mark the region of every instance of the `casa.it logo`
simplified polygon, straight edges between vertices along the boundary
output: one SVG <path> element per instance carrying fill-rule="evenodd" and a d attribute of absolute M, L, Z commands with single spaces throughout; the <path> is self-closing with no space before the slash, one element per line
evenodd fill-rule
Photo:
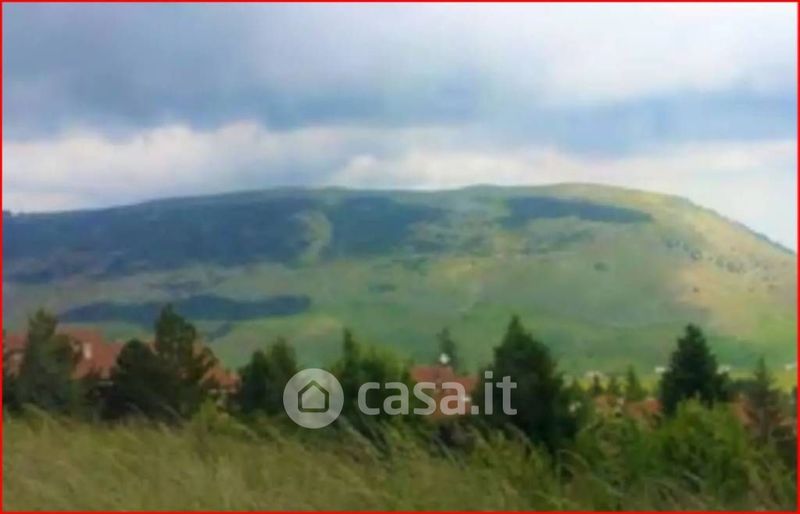
<path fill-rule="evenodd" d="M 289 380 L 284 388 L 283 397 L 284 407 L 287 414 L 295 423 L 303 427 L 313 429 L 323 428 L 337 419 L 343 407 L 344 397 L 342 388 L 338 380 L 331 374 L 324 370 L 316 368 L 309 368 L 300 371 Z"/>
<path fill-rule="evenodd" d="M 509 416 L 517 413 L 511 405 L 511 391 L 518 386 L 507 375 L 495 383 L 492 371 L 486 370 L 483 377 L 483 405 L 474 404 L 471 396 L 460 381 L 420 382 L 410 387 L 402 382 L 366 382 L 359 387 L 355 400 L 359 411 L 366 416 L 389 415 L 407 415 L 411 413 L 422 416 L 437 415 L 491 415 L 495 410 L 493 390 L 499 389 L 502 413 Z M 318 429 L 329 425 L 338 418 L 343 408 L 344 394 L 340 383 L 330 372 L 316 368 L 309 368 L 296 373 L 286 384 L 283 394 L 284 407 L 287 414 L 295 423 L 305 428 Z M 375 404 L 368 404 L 368 392 L 383 390 L 384 400 Z M 409 400 L 413 396 L 416 401 Z"/>

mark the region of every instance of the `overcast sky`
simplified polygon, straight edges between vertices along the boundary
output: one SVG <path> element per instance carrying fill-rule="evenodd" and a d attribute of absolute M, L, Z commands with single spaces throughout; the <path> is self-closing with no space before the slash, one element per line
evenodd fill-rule
<path fill-rule="evenodd" d="M 478 183 L 525 184 L 596 182 L 679 194 L 740 221 L 790 247 L 796 248 L 797 17 L 795 4 L 677 5 L 323 5 L 174 5 L 6 4 L 3 8 L 3 206 L 10 211 L 34 211 L 106 206 L 160 197 L 290 185 L 423 188 L 446 188 Z"/>

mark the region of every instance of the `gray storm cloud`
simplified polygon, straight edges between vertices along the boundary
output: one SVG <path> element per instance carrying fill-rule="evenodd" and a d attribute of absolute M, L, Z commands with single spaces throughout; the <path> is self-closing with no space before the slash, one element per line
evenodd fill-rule
<path fill-rule="evenodd" d="M 4 8 L 3 44 L 4 209 L 47 210 L 125 203 L 156 197 L 283 185 L 436 188 L 481 183 L 601 182 L 682 194 L 740 220 L 794 248 L 796 229 L 796 5 L 433 5 L 10 5 Z M 739 202 L 721 202 L 721 193 L 737 195 Z"/>

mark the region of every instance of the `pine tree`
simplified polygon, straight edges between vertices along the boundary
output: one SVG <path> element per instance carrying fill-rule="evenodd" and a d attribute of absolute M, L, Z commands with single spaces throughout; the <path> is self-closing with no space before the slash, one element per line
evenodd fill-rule
<path fill-rule="evenodd" d="M 131 340 L 122 348 L 110 377 L 111 384 L 105 397 L 104 416 L 113 419 L 129 415 L 137 415 L 164 421 L 177 421 L 181 418 L 169 391 L 176 386 L 176 378 L 164 361 L 160 359 L 149 346 L 138 340 Z"/>
<path fill-rule="evenodd" d="M 155 340 L 152 348 L 138 341 L 131 341 L 123 349 L 112 372 L 111 385 L 105 409 L 106 414 L 113 417 L 125 414 L 134 413 L 169 421 L 176 421 L 191 417 L 208 397 L 215 384 L 208 373 L 215 364 L 215 358 L 209 349 L 200 345 L 195 327 L 175 312 L 171 306 L 165 306 L 155 323 Z"/>
<path fill-rule="evenodd" d="M 684 335 L 677 342 L 677 348 L 672 354 L 669 367 L 662 377 L 660 388 L 660 399 L 665 413 L 669 415 L 673 414 L 677 406 L 681 401 L 692 398 L 696 398 L 708 407 L 716 402 L 725 399 L 725 382 L 727 377 L 718 373 L 716 358 L 710 351 L 703 333 L 697 326 L 691 324 L 686 327 Z"/>
<path fill-rule="evenodd" d="M 589 390 L 590 395 L 595 398 L 605 393 L 600 377 L 599 373 L 592 373 L 592 381 Z"/>
<path fill-rule="evenodd" d="M 569 396 L 564 389 L 561 375 L 557 370 L 556 363 L 546 346 L 532 337 L 522 325 L 518 317 L 514 315 L 501 343 L 495 350 L 494 361 L 490 368 L 495 384 L 507 375 L 517 386 L 511 392 L 511 407 L 517 410 L 515 415 L 507 415 L 502 410 L 502 391 L 497 387 L 491 387 L 492 400 L 494 413 L 486 418 L 492 424 L 500 426 L 514 425 L 528 436 L 533 442 L 542 444 L 552 452 L 562 446 L 565 441 L 573 436 L 576 430 L 576 418 L 569 410 Z M 485 406 L 484 384 L 478 387 L 477 395 Z"/>
<path fill-rule="evenodd" d="M 763 443 L 770 441 L 775 431 L 780 424 L 783 416 L 779 392 L 773 388 L 773 381 L 763 357 L 758 360 L 754 373 L 752 387 L 746 392 L 746 409 L 756 434 L 757 440 Z"/>
<path fill-rule="evenodd" d="M 348 328 L 343 331 L 342 348 L 342 357 L 335 367 L 334 374 L 338 379 L 341 385 L 346 402 L 343 407 L 343 415 L 351 417 L 356 417 L 358 413 L 357 405 L 354 400 L 357 399 L 358 391 L 365 380 L 362 367 L 362 348 L 356 341 L 352 333 Z"/>
<path fill-rule="evenodd" d="M 608 394 L 614 397 L 620 397 L 622 393 L 620 385 L 616 375 L 611 375 L 608 385 L 606 390 Z"/>
<path fill-rule="evenodd" d="M 635 402 L 643 400 L 646 398 L 647 394 L 639 379 L 633 366 L 629 366 L 626 371 L 624 395 L 626 400 L 630 402 Z"/>
<path fill-rule="evenodd" d="M 76 343 L 67 336 L 57 333 L 57 318 L 39 309 L 28 321 L 27 341 L 15 384 L 18 405 L 31 404 L 45 410 L 63 413 L 74 412 L 80 408 L 83 396 L 79 382 L 72 377 L 79 355 L 75 347 Z"/>
<path fill-rule="evenodd" d="M 164 392 L 170 406 L 182 417 L 186 418 L 196 412 L 208 396 L 210 391 L 214 386 L 213 380 L 207 374 L 215 364 L 215 358 L 209 349 L 199 344 L 197 332 L 194 326 L 174 311 L 171 305 L 167 305 L 161 312 L 155 323 L 155 337 L 154 348 L 156 356 L 170 371 L 173 388 Z"/>
<path fill-rule="evenodd" d="M 283 390 L 286 384 L 298 371 L 295 354 L 293 350 L 284 339 L 279 339 L 265 351 L 259 350 L 253 354 L 249 363 L 240 370 L 241 385 L 236 397 L 237 402 L 242 412 L 247 414 L 259 411 L 272 415 L 283 413 Z"/>
<path fill-rule="evenodd" d="M 362 385 L 368 382 L 383 384 L 390 382 L 399 382 L 411 387 L 408 369 L 394 355 L 387 351 L 379 351 L 373 347 L 365 348 L 356 341 L 351 331 L 345 330 L 343 334 L 343 355 L 333 368 L 333 373 L 339 381 L 342 388 L 345 401 L 340 419 L 345 419 L 358 429 L 365 433 L 369 433 L 372 429 L 371 422 L 375 420 L 385 420 L 388 416 L 382 406 L 387 397 L 396 393 L 385 388 L 372 389 L 367 392 L 366 397 L 367 406 L 371 408 L 379 407 L 380 413 L 376 416 L 364 416 L 358 406 L 358 392 Z"/>

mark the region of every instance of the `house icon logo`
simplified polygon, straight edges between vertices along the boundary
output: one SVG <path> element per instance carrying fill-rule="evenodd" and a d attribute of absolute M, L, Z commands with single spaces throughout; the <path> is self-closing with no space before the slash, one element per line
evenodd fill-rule
<path fill-rule="evenodd" d="M 330 393 L 315 380 L 312 380 L 298 391 L 298 411 L 305 413 L 322 413 L 329 410 L 330 400 Z"/>
<path fill-rule="evenodd" d="M 287 383 L 284 389 L 283 396 L 284 407 L 287 414 L 295 423 L 306 428 L 317 429 L 331 424 L 339 415 L 342 409 L 344 400 L 342 388 L 337 379 L 327 371 L 316 368 L 303 369 L 293 376 Z"/>

